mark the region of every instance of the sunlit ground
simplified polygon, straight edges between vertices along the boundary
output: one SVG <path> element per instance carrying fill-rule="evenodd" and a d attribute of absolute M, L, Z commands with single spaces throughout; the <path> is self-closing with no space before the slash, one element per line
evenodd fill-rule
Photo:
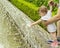
<path fill-rule="evenodd" d="M 0 44 L 0 48 L 4 48 L 4 45 L 2 44 Z"/>

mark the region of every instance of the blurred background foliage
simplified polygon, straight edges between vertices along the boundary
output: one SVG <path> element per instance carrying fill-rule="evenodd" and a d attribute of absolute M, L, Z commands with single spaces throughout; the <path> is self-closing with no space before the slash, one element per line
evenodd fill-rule
<path fill-rule="evenodd" d="M 35 4 L 37 6 L 45 5 L 48 6 L 48 1 L 50 0 L 25 0 L 25 1 Z M 58 0 L 54 0 L 54 2 L 58 3 Z"/>

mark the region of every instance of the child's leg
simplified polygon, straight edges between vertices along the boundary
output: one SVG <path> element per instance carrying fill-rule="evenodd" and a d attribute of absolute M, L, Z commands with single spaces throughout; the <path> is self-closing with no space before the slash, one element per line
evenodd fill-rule
<path fill-rule="evenodd" d="M 48 40 L 48 44 L 52 43 L 54 40 L 57 40 L 56 32 L 49 32 L 51 36 L 52 40 Z"/>
<path fill-rule="evenodd" d="M 57 40 L 56 32 L 50 32 L 51 36 L 53 40 Z"/>
<path fill-rule="evenodd" d="M 56 47 L 58 46 L 57 35 L 56 37 L 56 32 L 50 32 L 51 36 L 53 40 L 53 43 L 52 41 L 51 46 Z"/>

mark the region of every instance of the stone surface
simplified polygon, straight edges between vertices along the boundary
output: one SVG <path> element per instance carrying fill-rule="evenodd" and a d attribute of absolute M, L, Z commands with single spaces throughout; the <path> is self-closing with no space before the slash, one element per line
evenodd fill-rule
<path fill-rule="evenodd" d="M 7 0 L 0 0 L 0 44 L 3 44 L 4 48 L 49 48 L 49 46 L 46 41 L 49 39 L 51 39 L 50 35 L 47 33 L 49 32 L 47 32 L 42 28 L 38 25 L 32 26 L 34 27 L 31 27 L 27 26 L 33 22 L 27 15 L 26 15 L 21 11 L 14 6 Z"/>
<path fill-rule="evenodd" d="M 1 3 L 0 4 L 0 48 L 30 48 L 29 44 L 28 44 L 24 38 L 22 33 L 21 33 L 19 29 L 18 31 L 18 28 L 16 24 L 12 18 L 11 18 L 9 14 L 5 9 Z"/>

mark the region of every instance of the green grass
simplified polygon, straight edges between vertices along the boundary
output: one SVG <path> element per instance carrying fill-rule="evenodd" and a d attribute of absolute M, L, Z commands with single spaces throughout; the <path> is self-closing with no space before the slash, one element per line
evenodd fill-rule
<path fill-rule="evenodd" d="M 38 14 L 37 9 L 38 11 L 38 6 L 37 8 L 34 4 L 26 2 L 27 1 L 21 0 L 10 0 L 11 2 L 12 3 L 19 9 L 21 10 L 26 14 L 32 19 L 35 21 L 39 19 L 40 17 Z"/>

